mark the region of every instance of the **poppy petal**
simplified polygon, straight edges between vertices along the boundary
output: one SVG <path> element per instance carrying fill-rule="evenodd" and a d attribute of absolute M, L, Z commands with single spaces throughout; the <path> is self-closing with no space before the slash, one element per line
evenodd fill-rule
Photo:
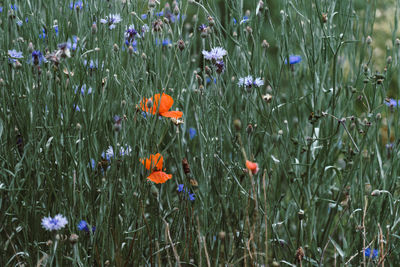
<path fill-rule="evenodd" d="M 168 180 L 172 178 L 172 174 L 166 174 L 165 172 L 159 171 L 157 171 L 152 173 L 146 178 L 153 182 L 157 184 L 161 183 L 161 184 L 166 182 Z"/>
<path fill-rule="evenodd" d="M 258 164 L 250 161 L 246 160 L 246 165 L 247 169 L 248 169 L 253 173 L 251 174 L 255 174 L 259 171 Z"/>
<path fill-rule="evenodd" d="M 163 162 L 163 156 L 159 153 L 158 153 L 154 155 L 152 153 L 149 158 L 145 159 L 140 159 L 140 162 L 144 165 L 147 170 L 151 170 L 155 168 L 158 170 L 162 170 Z"/>
<path fill-rule="evenodd" d="M 164 93 L 163 92 L 161 99 L 160 107 L 159 108 L 159 113 L 161 114 L 168 111 L 172 106 L 174 102 L 173 98 L 170 96 Z"/>
<path fill-rule="evenodd" d="M 183 112 L 179 111 L 166 111 L 168 112 L 160 113 L 160 115 L 164 117 L 174 118 L 178 119 L 176 118 L 181 118 L 183 116 Z"/>

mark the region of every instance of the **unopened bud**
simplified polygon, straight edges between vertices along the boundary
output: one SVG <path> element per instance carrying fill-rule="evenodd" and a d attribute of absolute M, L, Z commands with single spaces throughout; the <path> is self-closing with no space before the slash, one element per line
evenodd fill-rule
<path fill-rule="evenodd" d="M 70 235 L 69 240 L 72 244 L 74 244 L 78 242 L 79 237 L 78 235 L 73 233 L 73 234 Z"/>
<path fill-rule="evenodd" d="M 212 27 L 215 25 L 215 22 L 213 18 L 214 17 L 208 16 L 208 19 L 207 17 L 209 24 L 209 26 Z"/>
<path fill-rule="evenodd" d="M 240 131 L 241 129 L 241 121 L 239 119 L 235 119 L 233 123 L 236 130 L 236 131 Z"/>
<path fill-rule="evenodd" d="M 389 66 L 392 62 L 392 57 L 390 56 L 389 55 L 387 59 L 387 63 Z"/>
<path fill-rule="evenodd" d="M 79 130 L 77 131 L 81 130 L 82 127 L 80 123 L 77 123 L 76 126 L 76 130 Z"/>
<path fill-rule="evenodd" d="M 367 36 L 366 41 L 367 45 L 371 45 L 372 43 L 372 37 L 371 36 Z"/>
<path fill-rule="evenodd" d="M 114 44 L 113 47 L 114 52 L 118 52 L 119 50 L 119 48 L 117 44 Z"/>
<path fill-rule="evenodd" d="M 269 49 L 270 45 L 266 40 L 263 40 L 262 43 L 262 47 L 267 49 L 268 47 Z"/>
<path fill-rule="evenodd" d="M 397 46 L 400 46 L 400 39 L 398 38 L 396 38 L 395 43 Z"/>
<path fill-rule="evenodd" d="M 252 33 L 252 28 L 249 26 L 246 27 L 246 32 L 250 34 Z"/>
<path fill-rule="evenodd" d="M 381 194 L 380 190 L 374 190 L 371 192 L 371 196 L 379 196 Z"/>
<path fill-rule="evenodd" d="M 28 45 L 28 52 L 31 53 L 34 51 L 34 47 L 32 42 L 31 41 Z"/>
<path fill-rule="evenodd" d="M 152 108 L 153 104 L 153 101 L 150 99 L 149 98 L 146 104 L 147 108 L 150 108 L 148 109 Z"/>
<path fill-rule="evenodd" d="M 185 42 L 183 40 L 179 40 L 177 44 L 179 49 L 181 50 L 179 51 L 183 51 L 185 47 Z"/>
<path fill-rule="evenodd" d="M 176 4 L 173 11 L 174 15 L 176 15 L 176 17 L 179 13 L 180 12 L 178 7 Z"/>
<path fill-rule="evenodd" d="M 304 210 L 300 209 L 298 212 L 298 218 L 301 220 L 303 220 L 305 216 L 305 214 Z"/>
<path fill-rule="evenodd" d="M 325 23 L 328 21 L 327 13 L 323 13 L 322 16 L 322 22 Z"/>
<path fill-rule="evenodd" d="M 128 51 L 131 56 L 134 52 L 134 49 L 132 45 L 129 45 L 128 50 Z"/>
<path fill-rule="evenodd" d="M 156 7 L 156 3 L 155 0 L 149 0 L 148 5 L 149 8 L 151 9 Z"/>
<path fill-rule="evenodd" d="M 94 22 L 92 25 L 91 31 L 92 29 L 92 34 L 96 34 L 97 32 L 97 24 Z"/>
<path fill-rule="evenodd" d="M 144 60 L 148 59 L 147 58 L 146 54 L 144 53 L 142 53 L 141 58 Z"/>

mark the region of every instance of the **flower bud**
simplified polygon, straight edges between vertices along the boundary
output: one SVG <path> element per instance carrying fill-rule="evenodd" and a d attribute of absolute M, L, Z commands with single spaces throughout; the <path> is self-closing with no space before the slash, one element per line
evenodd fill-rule
<path fill-rule="evenodd" d="M 236 131 L 240 131 L 241 129 L 241 121 L 239 119 L 235 119 L 233 123 L 236 130 Z"/>
<path fill-rule="evenodd" d="M 381 194 L 380 190 L 373 190 L 371 194 L 371 196 L 379 196 Z"/>
<path fill-rule="evenodd" d="M 185 42 L 183 40 L 179 40 L 177 44 L 179 49 L 181 50 L 179 51 L 183 51 L 185 47 Z"/>
<path fill-rule="evenodd" d="M 373 44 L 372 43 L 372 37 L 371 36 L 367 36 L 366 40 L 366 44 L 369 45 Z"/>
<path fill-rule="evenodd" d="M 91 30 L 92 30 L 92 34 L 96 34 L 97 32 L 97 26 L 95 22 L 93 22 Z"/>

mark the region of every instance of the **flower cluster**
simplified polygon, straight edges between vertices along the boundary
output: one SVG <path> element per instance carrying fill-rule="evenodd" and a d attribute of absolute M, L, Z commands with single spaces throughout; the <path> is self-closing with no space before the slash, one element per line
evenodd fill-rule
<path fill-rule="evenodd" d="M 249 90 L 250 89 L 254 87 L 260 87 L 264 85 L 264 81 L 259 77 L 255 79 L 250 75 L 248 76 L 243 78 L 239 78 L 238 86 L 242 86 Z"/>

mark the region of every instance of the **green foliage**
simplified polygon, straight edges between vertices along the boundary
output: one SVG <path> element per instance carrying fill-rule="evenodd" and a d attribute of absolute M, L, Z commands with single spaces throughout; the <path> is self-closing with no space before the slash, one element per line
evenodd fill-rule
<path fill-rule="evenodd" d="M 165 6 L 166 0 L 150 9 L 147 1 L 84 1 L 82 9 L 70 9 L 70 1 L 16 1 L 18 9 L 12 9 L 7 0 L 3 4 L 0 29 L 0 200 L 0 266 L 98 266 L 189 265 L 200 266 L 273 264 L 318 266 L 353 265 L 375 266 L 384 261 L 387 266 L 395 266 L 400 261 L 399 238 L 398 142 L 399 138 L 397 101 L 390 107 L 386 98 L 399 96 L 399 78 L 398 3 L 387 2 L 385 8 L 393 10 L 394 16 L 386 19 L 390 45 L 383 50 L 382 40 L 375 37 L 377 1 L 301 0 L 266 1 L 261 7 L 257 1 L 178 1 Z M 172 109 L 183 111 L 184 123 L 143 112 L 140 103 L 161 92 L 174 98 Z M 174 176 L 165 183 L 156 184 L 146 179 L 150 173 L 139 161 L 156 153 L 163 154 L 165 172 Z M 206 60 L 201 52 L 222 46 L 228 53 L 224 58 L 225 70 L 220 74 L 214 62 Z M 42 218 L 62 214 L 68 218 L 68 226 L 58 231 L 46 231 L 41 224 Z M 264 86 L 238 86 L 239 79 L 250 75 L 263 78 Z M 111 14 L 120 14 L 122 19 L 112 30 L 99 20 Z M 138 32 L 134 44 L 125 44 L 125 31 L 132 23 Z M 31 59 L 32 47 L 46 56 L 48 62 L 38 65 Z M 77 35 L 77 49 L 70 48 L 71 57 L 57 45 L 69 41 L 73 43 Z M 246 170 L 246 160 L 257 162 L 260 170 L 256 175 Z M 369 259 L 363 255 L 366 248 L 379 249 L 378 258 Z M 79 231 L 77 225 L 84 219 L 95 231 Z M 8 50 L 23 51 L 23 59 L 11 60 Z M 296 64 L 287 64 L 291 55 L 301 55 L 302 61 Z M 111 145 L 115 154 L 109 160 L 105 153 Z M 188 128 L 196 128 L 197 135 L 191 139 Z M 198 29 L 201 24 L 209 26 L 205 35 Z M 177 192 L 178 184 L 184 184 L 184 192 Z M 194 193 L 195 201 L 188 200 L 188 192 Z M 176 5 L 180 18 L 172 17 Z M 141 32 L 145 23 L 149 26 L 149 32 Z M 162 24 L 158 32 L 154 23 Z M 122 122 L 113 120 L 117 114 Z M 186 158 L 190 166 L 181 162 Z"/>

